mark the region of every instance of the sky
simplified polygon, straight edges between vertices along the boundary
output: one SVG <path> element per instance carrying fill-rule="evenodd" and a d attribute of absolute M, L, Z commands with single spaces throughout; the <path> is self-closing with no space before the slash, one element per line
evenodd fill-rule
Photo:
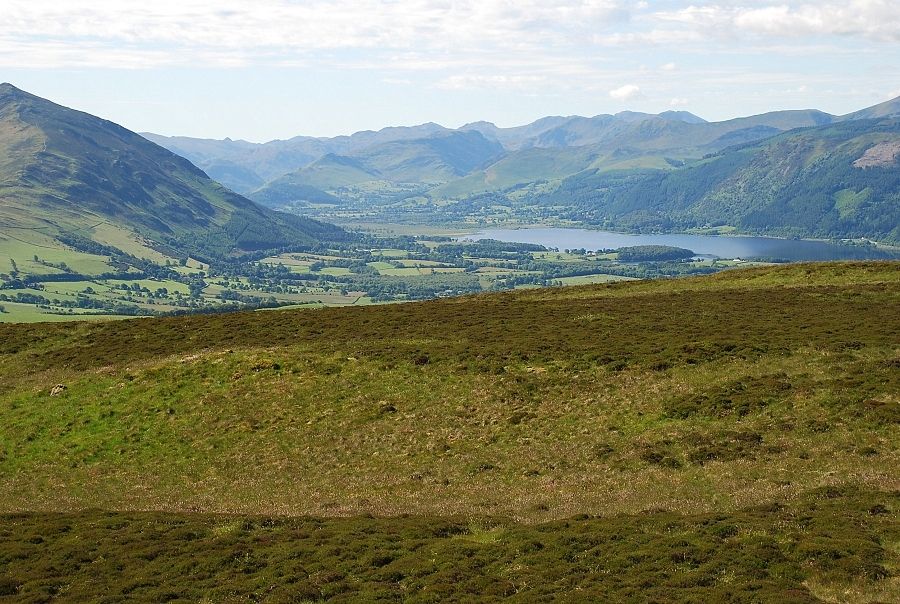
<path fill-rule="evenodd" d="M 451 128 L 482 119 L 504 127 L 524 124 L 547 115 L 594 115 L 629 110 L 657 113 L 672 109 L 690 111 L 712 121 L 775 110 L 815 108 L 841 115 L 900 95 L 900 0 L 771 1 L 461 0 L 3 0 L 0 15 L 0 80 L 67 106 L 105 117 L 135 131 L 260 142 L 299 135 L 330 136 L 389 126 L 436 122 Z"/>

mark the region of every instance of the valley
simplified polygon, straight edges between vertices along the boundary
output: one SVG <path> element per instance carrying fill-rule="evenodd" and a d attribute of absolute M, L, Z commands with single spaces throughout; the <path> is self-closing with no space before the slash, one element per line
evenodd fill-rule
<path fill-rule="evenodd" d="M 182 158 L 111 122 L 52 103 L 4 83 L 0 88 L 0 126 L 6 134 L 0 143 L 0 322 L 84 320 L 227 311 L 250 308 L 345 306 L 413 300 L 517 288 L 713 272 L 730 265 L 713 259 L 694 259 L 685 251 L 659 261 L 635 259 L 620 263 L 617 250 L 580 254 L 517 243 L 454 243 L 441 223 L 423 229 L 433 235 L 379 235 L 347 230 L 323 220 L 267 209 L 227 189 Z M 390 166 L 396 179 L 457 177 L 502 154 L 500 143 L 487 141 L 477 132 L 445 132 L 437 126 L 409 129 L 388 129 L 379 135 L 360 135 L 350 147 L 362 155 L 352 160 L 328 154 L 327 160 L 346 169 L 386 172 Z M 339 198 L 321 192 L 312 198 L 326 206 Z M 317 191 L 303 184 L 303 192 Z M 420 140 L 425 130 L 432 138 Z"/>
<path fill-rule="evenodd" d="M 113 318 L 224 311 L 251 308 L 346 306 L 414 300 L 516 288 L 709 273 L 736 265 L 734 259 L 756 263 L 788 260 L 897 257 L 895 180 L 896 101 L 843 117 L 813 112 L 780 112 L 712 124 L 685 112 L 543 119 L 525 127 L 501 129 L 479 122 L 453 131 L 435 124 L 362 132 L 332 139 L 297 138 L 265 144 L 147 136 L 180 153 L 242 191 L 247 189 L 227 177 L 237 171 L 254 184 L 268 183 L 248 194 L 262 205 L 230 191 L 183 158 L 110 122 L 63 107 L 5 84 L 0 87 L 0 123 L 8 134 L 0 148 L 0 322 Z M 505 244 L 456 241 L 449 235 L 472 234 L 491 227 L 603 227 L 651 237 L 673 232 L 794 237 L 813 236 L 845 242 L 825 244 L 820 254 L 780 253 L 777 247 L 757 246 L 759 251 L 687 254 L 673 259 L 621 261 L 618 248 L 634 245 L 527 245 L 527 233 L 500 232 Z M 624 158 L 638 148 L 676 153 L 661 164 Z M 784 173 L 781 182 L 756 183 L 757 175 Z M 798 185 L 815 192 L 815 200 L 791 193 Z M 765 189 L 766 202 L 759 206 L 753 198 Z M 794 228 L 781 228 L 779 216 L 787 217 Z"/>
<path fill-rule="evenodd" d="M 188 158 L 239 188 L 242 183 L 229 180 L 230 172 L 220 172 L 219 157 L 250 170 L 261 157 L 279 157 L 279 172 L 257 177 L 256 188 L 239 189 L 261 204 L 344 224 L 401 222 L 412 225 L 562 225 L 641 233 L 656 233 L 719 229 L 743 234 L 795 238 L 868 239 L 891 245 L 900 243 L 897 189 L 900 99 L 896 99 L 840 117 L 819 111 L 779 111 L 712 123 L 686 112 L 664 112 L 657 115 L 626 111 L 613 115 L 548 117 L 524 126 L 503 129 L 482 121 L 451 130 L 434 124 L 356 133 L 350 136 L 327 138 L 298 137 L 263 144 L 146 135 L 152 140 Z"/>
<path fill-rule="evenodd" d="M 130 2 L 4 0 L 0 22 L 0 604 L 900 604 L 900 2 L 894 0 L 627 1 L 623 0 L 309 0 Z"/>
<path fill-rule="evenodd" d="M 569 601 L 838 602 L 900 602 L 900 524 L 897 520 L 900 265 L 896 260 L 895 118 L 788 112 L 723 126 L 682 112 L 554 119 L 507 132 L 482 124 L 451 132 L 434 124 L 302 142 L 308 152 L 270 156 L 271 146 L 179 140 L 179 145 L 231 154 L 226 168 L 264 206 L 224 187 L 186 159 L 116 125 L 4 85 L 0 87 L 0 579 L 0 601 L 369 602 Z M 667 137 L 700 130 L 706 138 L 663 164 L 643 153 Z M 645 151 L 596 155 L 625 134 L 648 141 Z M 252 151 L 254 169 L 237 161 Z M 287 173 L 289 160 L 309 163 Z M 488 181 L 502 188 L 472 192 Z"/>
<path fill-rule="evenodd" d="M 17 242 L 8 248 L 6 272 L 0 272 L 0 322 L 101 319 L 203 312 L 224 312 L 247 308 L 312 308 L 394 302 L 521 288 L 709 273 L 736 265 L 729 259 L 695 258 L 690 251 L 672 247 L 661 248 L 675 253 L 668 256 L 640 255 L 640 245 L 596 253 L 578 248 L 575 252 L 513 242 L 457 240 L 448 236 L 386 236 L 362 236 L 354 243 L 333 243 L 300 250 L 205 263 L 192 258 L 167 258 L 160 263 L 116 256 L 105 256 L 54 251 L 56 263 L 31 251 L 46 251 Z"/>

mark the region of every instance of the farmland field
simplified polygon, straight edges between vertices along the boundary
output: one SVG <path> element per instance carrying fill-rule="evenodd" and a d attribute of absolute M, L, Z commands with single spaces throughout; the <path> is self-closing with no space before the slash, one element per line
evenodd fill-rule
<path fill-rule="evenodd" d="M 686 258 L 619 262 L 617 252 L 599 254 L 548 250 L 544 247 L 517 243 L 454 241 L 447 237 L 432 239 L 409 237 L 396 240 L 374 240 L 366 243 L 393 243 L 401 247 L 373 247 L 361 244 L 318 248 L 314 251 L 292 251 L 263 257 L 206 263 L 190 257 L 170 258 L 144 247 L 139 239 L 103 224 L 96 226 L 108 236 L 109 243 L 125 245 L 131 256 L 109 249 L 111 257 L 84 254 L 47 238 L 43 257 L 17 241 L 6 240 L 8 272 L 0 272 L 0 302 L 35 305 L 30 313 L 0 313 L 0 322 L 39 319 L 47 314 L 77 316 L 102 314 L 136 316 L 236 310 L 242 308 L 268 308 L 298 304 L 336 306 L 354 304 L 361 295 L 375 302 L 409 301 L 489 291 L 568 284 L 599 283 L 628 279 L 710 273 L 730 267 L 727 262 Z M 0 259 L 4 249 L 0 242 Z"/>

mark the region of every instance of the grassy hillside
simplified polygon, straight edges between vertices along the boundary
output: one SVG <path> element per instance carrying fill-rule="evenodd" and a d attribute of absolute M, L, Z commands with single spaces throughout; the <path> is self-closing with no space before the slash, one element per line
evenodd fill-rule
<path fill-rule="evenodd" d="M 476 169 L 484 166 L 503 154 L 503 147 L 498 143 L 489 141 L 478 132 L 454 132 L 434 135 L 426 138 L 409 141 L 399 141 L 371 147 L 356 155 L 363 163 L 394 182 L 444 182 L 467 174 Z"/>
<path fill-rule="evenodd" d="M 829 123 L 833 117 L 816 111 L 792 111 L 788 112 L 778 112 L 718 122 L 710 122 L 679 119 L 664 115 L 632 114 L 602 115 L 591 118 L 576 117 L 555 128 L 545 131 L 533 140 L 532 146 L 554 148 L 594 145 L 616 149 L 633 149 L 665 151 L 682 155 L 691 153 L 703 148 L 720 149 L 720 139 L 730 133 L 753 131 L 760 132 L 760 138 L 770 136 L 774 132 Z"/>
<path fill-rule="evenodd" d="M 341 199 L 314 186 L 297 181 L 289 176 L 280 179 L 252 194 L 252 199 L 263 206 L 277 207 L 289 202 L 300 202 L 316 204 L 338 205 L 342 203 Z M 324 167 L 322 162 L 317 162 L 317 168 Z"/>
<path fill-rule="evenodd" d="M 896 116 L 900 115 L 900 97 L 884 102 L 841 117 L 842 120 L 871 119 L 885 117 Z"/>
<path fill-rule="evenodd" d="M 31 248 L 26 258 L 42 252 L 39 239 L 54 239 L 63 234 L 69 241 L 74 237 L 123 248 L 104 238 L 104 234 L 123 240 L 124 245 L 153 249 L 172 256 L 191 253 L 219 257 L 236 251 L 313 243 L 324 235 L 340 236 L 340 230 L 314 221 L 273 213 L 222 187 L 186 160 L 113 123 L 53 103 L 4 84 L 0 88 L 0 241 L 17 241 Z M 66 249 L 55 242 L 50 248 Z"/>
<path fill-rule="evenodd" d="M 558 126 L 569 120 L 572 116 L 567 117 L 557 116 L 548 116 L 526 125 L 514 127 L 501 128 L 490 122 L 482 121 L 470 123 L 463 126 L 459 129 L 464 131 L 471 130 L 481 132 L 486 138 L 500 142 L 506 149 L 516 150 L 525 145 L 529 145 L 533 138 L 548 130 Z"/>
<path fill-rule="evenodd" d="M 561 590 L 594 598 L 644 602 L 648 593 L 661 600 L 764 601 L 894 601 L 900 596 L 897 517 L 900 332 L 900 264 L 848 263 L 729 271 L 711 277 L 539 290 L 345 310 L 287 311 L 60 325 L 0 325 L 0 509 L 8 514 L 0 519 L 0 591 L 34 595 L 66 585 L 71 597 L 90 599 L 102 589 L 160 600 L 162 594 L 233 596 L 276 590 L 282 596 L 439 600 L 511 595 L 530 601 Z"/>
<path fill-rule="evenodd" d="M 0 325 L 0 509 L 10 513 L 1 520 L 7 592 L 34 593 L 65 582 L 75 594 L 96 593 L 105 564 L 118 564 L 116 588 L 140 594 L 259 594 L 265 587 L 316 597 L 440 600 L 478 592 L 535 600 L 558 589 L 614 600 L 681 600 L 834 601 L 896 601 L 898 562 L 896 508 L 900 374 L 898 367 L 900 264 L 848 263 L 730 271 L 703 278 L 524 291 L 382 307 L 253 313 L 60 325 Z M 67 558 L 76 534 L 94 545 L 75 562 Z M 268 520 L 259 515 L 344 517 L 354 520 Z M 198 581 L 174 581 L 190 571 Z M 91 507 L 130 513 L 98 514 Z"/>
<path fill-rule="evenodd" d="M 435 198 L 450 197 L 459 197 L 480 192 L 500 190 L 520 184 L 540 180 L 558 180 L 584 169 L 597 159 L 597 152 L 588 146 L 579 148 L 561 149 L 529 148 L 509 154 L 484 169 L 436 188 L 431 193 Z"/>
<path fill-rule="evenodd" d="M 759 143 L 733 147 L 681 169 L 668 171 L 584 172 L 563 182 L 557 191 L 540 201 L 550 205 L 571 204 L 574 216 L 589 222 L 600 222 L 632 227 L 683 228 L 712 225 L 729 225 L 748 232 L 766 232 L 780 235 L 843 238 L 867 237 L 886 242 L 900 243 L 900 185 L 897 168 L 900 157 L 900 122 L 896 117 L 877 120 L 857 120 L 789 132 Z"/>
<path fill-rule="evenodd" d="M 280 203 L 294 200 L 296 187 L 314 187 L 321 190 L 336 189 L 342 186 L 348 186 L 367 182 L 380 180 L 380 175 L 376 172 L 371 171 L 357 159 L 333 154 L 328 154 L 305 167 L 275 180 L 250 195 L 255 198 L 265 200 L 269 203 Z"/>

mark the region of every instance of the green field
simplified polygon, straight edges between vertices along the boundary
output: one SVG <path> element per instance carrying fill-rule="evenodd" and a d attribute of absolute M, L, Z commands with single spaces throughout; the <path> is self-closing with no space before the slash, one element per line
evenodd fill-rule
<path fill-rule="evenodd" d="M 104 314 L 98 314 L 88 311 L 77 309 L 70 312 L 64 309 L 56 308 L 50 310 L 38 307 L 34 305 L 11 302 L 1 302 L 0 306 L 4 307 L 4 312 L 0 313 L 0 323 L 23 323 L 46 322 L 70 322 L 77 319 L 82 320 L 98 320 L 121 319 L 127 317 Z"/>
<path fill-rule="evenodd" d="M 334 276 L 342 276 L 351 274 L 352 271 L 348 268 L 342 267 L 326 267 L 317 272 L 322 274 Z"/>
<path fill-rule="evenodd" d="M 372 250 L 372 254 L 383 258 L 394 259 L 401 259 L 409 257 L 409 253 L 407 250 L 397 249 L 378 249 L 376 250 Z"/>
<path fill-rule="evenodd" d="M 105 249 L 112 257 L 93 256 L 65 248 L 60 242 L 30 230 L 30 237 L 41 238 L 53 253 L 53 261 L 25 256 L 22 250 L 7 246 L 18 258 L 7 258 L 9 272 L 0 273 L 0 301 L 32 304 L 37 307 L 28 313 L 7 313 L 1 321 L 36 320 L 48 313 L 41 306 L 78 316 L 83 312 L 135 316 L 220 311 L 301 304 L 339 306 L 353 304 L 360 295 L 377 302 L 402 302 L 489 291 L 520 289 L 557 284 L 577 284 L 612 281 L 621 278 L 655 278 L 707 273 L 727 268 L 726 263 L 658 260 L 619 262 L 615 255 L 570 254 L 536 250 L 540 247 L 517 243 L 456 241 L 446 237 L 431 239 L 414 238 L 378 239 L 385 246 L 372 248 L 372 239 L 259 257 L 235 258 L 210 264 L 184 255 L 177 259 L 162 256 L 137 237 L 105 222 L 95 227 L 107 236 L 104 241 L 123 245 L 133 256 L 91 243 L 84 249 Z"/>
<path fill-rule="evenodd" d="M 164 263 L 168 261 L 175 261 L 176 259 L 160 252 L 152 247 L 150 243 L 141 239 L 132 232 L 109 223 L 103 223 L 91 228 L 91 236 L 93 240 L 116 248 L 136 257 L 150 260 L 159 263 Z"/>
<path fill-rule="evenodd" d="M 109 258 L 85 253 L 68 248 L 51 237 L 38 232 L 21 229 L 0 230 L 0 273 L 9 273 L 12 269 L 12 260 L 17 266 L 18 270 L 24 273 L 49 274 L 64 272 L 58 268 L 46 265 L 64 263 L 74 272 L 84 274 L 96 274 L 112 271 Z"/>
<path fill-rule="evenodd" d="M 413 267 L 405 268 L 392 268 L 379 270 L 380 274 L 386 276 L 400 277 L 407 276 L 423 276 L 439 274 L 445 274 L 460 273 L 464 271 L 464 268 L 442 267 L 423 267 L 419 268 Z"/>
<path fill-rule="evenodd" d="M 189 287 L 183 283 L 171 280 L 149 279 L 139 279 L 137 280 L 123 280 L 107 281 L 106 285 L 126 285 L 130 287 L 136 285 L 139 287 L 149 289 L 151 292 L 161 288 L 167 289 L 170 293 L 175 292 L 180 292 L 183 294 L 189 294 Z"/>
<path fill-rule="evenodd" d="M 301 599 L 465 601 L 475 594 L 541 602 L 554 592 L 591 601 L 893 602 L 900 598 L 900 529 L 897 522 L 900 315 L 900 264 L 844 263 L 732 270 L 709 277 L 530 290 L 396 305 L 192 316 L 103 323 L 0 325 L 0 513 L 0 590 L 35 600 L 64 588 L 72 599 L 96 599 L 98 593 L 149 599 L 258 599 L 261 590 Z"/>
<path fill-rule="evenodd" d="M 282 254 L 282 255 L 266 258 L 260 261 L 262 264 L 273 265 L 281 265 L 289 267 L 292 272 L 299 273 L 308 273 L 310 265 L 315 261 L 304 254 Z"/>

